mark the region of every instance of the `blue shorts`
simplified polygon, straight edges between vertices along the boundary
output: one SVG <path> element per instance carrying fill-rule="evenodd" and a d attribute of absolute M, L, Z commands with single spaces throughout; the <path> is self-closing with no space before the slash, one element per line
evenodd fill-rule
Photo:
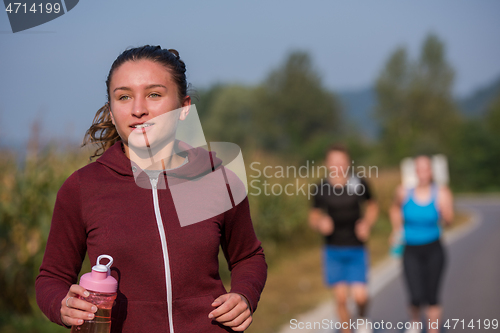
<path fill-rule="evenodd" d="M 323 267 L 325 283 L 329 286 L 342 282 L 350 284 L 353 283 L 367 283 L 367 275 L 369 263 L 369 258 L 367 250 L 362 246 L 340 246 L 326 245 L 323 250 Z"/>

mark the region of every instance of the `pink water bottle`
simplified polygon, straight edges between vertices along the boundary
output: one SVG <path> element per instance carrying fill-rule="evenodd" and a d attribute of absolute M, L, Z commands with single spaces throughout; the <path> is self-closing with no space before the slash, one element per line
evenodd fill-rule
<path fill-rule="evenodd" d="M 70 333 L 109 333 L 111 328 L 111 310 L 117 295 L 117 280 L 110 275 L 110 268 L 113 262 L 113 258 L 108 255 L 100 255 L 97 259 L 97 264 L 92 267 L 92 271 L 83 275 L 80 280 L 80 285 L 86 289 L 90 294 L 87 298 L 79 296 L 80 298 L 96 305 L 98 309 L 93 320 L 85 320 L 83 325 L 73 326 Z M 109 262 L 105 265 L 100 264 L 100 260 L 104 258 L 109 259 Z"/>

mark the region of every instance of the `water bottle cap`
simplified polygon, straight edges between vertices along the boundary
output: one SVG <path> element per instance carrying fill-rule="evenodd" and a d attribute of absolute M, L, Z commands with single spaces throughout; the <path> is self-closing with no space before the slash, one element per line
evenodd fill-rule
<path fill-rule="evenodd" d="M 92 268 L 93 271 L 102 272 L 108 272 L 113 262 L 113 258 L 111 256 L 107 255 L 100 255 L 97 259 L 97 264 L 94 266 Z M 100 260 L 103 258 L 105 258 L 109 260 L 108 264 L 104 265 L 100 264 Z"/>
<path fill-rule="evenodd" d="M 86 289 L 96 292 L 107 293 L 115 293 L 117 289 L 117 283 L 116 279 L 110 276 L 110 268 L 113 262 L 113 258 L 108 255 L 100 255 L 97 260 L 97 264 L 92 267 L 92 272 L 83 275 L 80 280 L 80 285 Z M 104 265 L 100 264 L 100 260 L 104 258 L 109 260 L 108 264 Z"/>

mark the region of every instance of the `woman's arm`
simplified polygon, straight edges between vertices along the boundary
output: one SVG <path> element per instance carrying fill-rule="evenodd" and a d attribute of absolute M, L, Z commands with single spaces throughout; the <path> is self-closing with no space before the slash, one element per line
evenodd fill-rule
<path fill-rule="evenodd" d="M 211 306 L 218 307 L 208 315 L 209 317 L 237 331 L 243 331 L 249 326 L 252 320 L 251 316 L 255 310 L 267 277 L 267 266 L 261 244 L 255 234 L 250 215 L 250 210 L 247 196 L 243 201 L 225 213 L 225 219 L 221 241 L 221 246 L 231 272 L 231 292 L 218 297 Z"/>
<path fill-rule="evenodd" d="M 400 185 L 396 190 L 393 201 L 389 210 L 389 216 L 392 228 L 392 232 L 390 238 L 391 245 L 395 242 L 401 231 L 403 223 L 403 219 L 401 209 L 402 204 L 404 197 L 404 188 Z"/>
<path fill-rule="evenodd" d="M 446 186 L 441 186 L 439 190 L 438 197 L 438 208 L 440 212 L 441 217 L 446 225 L 450 225 L 454 219 L 453 196 L 450 189 Z"/>
<path fill-rule="evenodd" d="M 78 323 L 78 319 L 72 320 L 67 319 L 72 317 L 88 319 L 89 313 L 73 309 L 78 307 L 87 310 L 91 308 L 90 303 L 71 299 L 68 304 L 74 308 L 70 310 L 66 305 L 66 299 L 70 297 L 76 297 L 78 293 L 70 292 L 70 287 L 76 283 L 86 251 L 86 232 L 81 217 L 80 195 L 78 175 L 75 171 L 65 182 L 58 192 L 52 219 L 50 231 L 40 272 L 35 281 L 37 303 L 42 311 L 51 321 L 61 325 L 69 326 Z M 84 293 L 81 289 L 80 295 Z"/>

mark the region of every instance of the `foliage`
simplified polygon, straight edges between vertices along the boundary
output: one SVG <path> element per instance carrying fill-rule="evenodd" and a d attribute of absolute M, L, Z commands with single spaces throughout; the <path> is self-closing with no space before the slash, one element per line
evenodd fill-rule
<path fill-rule="evenodd" d="M 263 84 L 255 87 L 247 87 L 239 85 L 216 86 L 202 93 L 207 101 L 199 104 L 201 118 L 207 136 L 211 141 L 215 140 L 234 142 L 250 150 L 259 149 L 294 158 L 321 158 L 325 147 L 339 137 L 342 121 L 340 104 L 336 96 L 322 85 L 320 76 L 314 69 L 311 57 L 306 53 L 297 51 L 290 54 L 283 65 L 271 72 Z"/>
<path fill-rule="evenodd" d="M 258 91 L 257 99 L 260 105 L 256 112 L 256 123 L 262 148 L 271 151 L 289 154 L 298 154 L 306 158 L 315 156 L 310 155 L 310 149 L 327 141 L 330 142 L 337 137 L 340 129 L 341 113 L 340 103 L 335 95 L 322 86 L 321 78 L 314 68 L 310 56 L 304 52 L 297 51 L 290 54 L 283 65 L 272 72 Z"/>
<path fill-rule="evenodd" d="M 396 163 L 403 158 L 410 155 L 441 152 L 450 153 L 451 135 L 458 124 L 459 118 L 456 106 L 451 94 L 454 72 L 446 62 L 444 44 L 434 35 L 429 35 L 422 46 L 420 57 L 417 61 L 410 61 L 404 48 L 397 49 L 389 59 L 376 82 L 377 103 L 375 113 L 381 125 L 382 134 L 380 139 L 385 158 L 390 163 Z"/>
<path fill-rule="evenodd" d="M 68 333 L 68 329 L 61 326 L 56 325 L 48 320 L 47 318 L 41 317 L 43 316 L 40 312 L 40 310 L 36 310 L 34 315 L 29 316 L 27 315 L 22 316 L 10 313 L 4 313 L 0 314 L 0 331 L 3 333 L 16 333 L 20 332 L 35 333 Z"/>
<path fill-rule="evenodd" d="M 203 128 L 207 135 L 209 141 L 230 142 L 246 147 L 255 145 L 252 122 L 252 115 L 256 107 L 255 102 L 255 88 L 251 88 L 239 85 L 230 85 L 226 86 L 218 86 L 215 94 L 206 97 L 212 97 L 205 103 L 209 105 L 207 113 L 203 118 Z M 202 109 L 202 113 L 206 112 Z"/>
<path fill-rule="evenodd" d="M 498 165 L 500 165 L 500 134 L 499 130 L 500 126 L 500 93 L 489 107 L 484 117 L 476 119 L 470 119 L 463 122 L 456 133 L 454 145 L 455 150 L 450 159 L 450 165 L 452 178 L 455 189 L 463 191 L 498 191 L 500 188 L 500 175 L 498 172 Z"/>
<path fill-rule="evenodd" d="M 295 247 L 309 244 L 316 239 L 310 231 L 307 222 L 308 209 L 310 205 L 307 193 L 307 185 L 316 181 L 315 179 L 306 179 L 287 177 L 279 178 L 275 177 L 271 178 L 266 178 L 263 173 L 257 179 L 255 175 L 249 175 L 249 199 L 251 207 L 251 211 L 257 235 L 266 244 L 269 249 L 281 246 L 291 246 Z M 290 166 L 295 167 L 289 160 L 273 157 L 267 154 L 256 154 L 249 159 L 253 162 L 260 162 L 263 167 Z M 284 194 L 284 188 L 288 185 L 289 192 L 291 195 Z M 301 186 L 306 194 L 296 191 Z"/>
<path fill-rule="evenodd" d="M 50 226 L 51 217 L 57 191 L 70 173 L 83 163 L 84 159 L 72 153 L 59 154 L 54 148 L 49 147 L 39 154 L 29 151 L 23 165 L 19 168 L 13 155 L 3 154 L 0 160 L 0 198 L 0 287 L 4 296 L 0 299 L 0 313 L 32 314 L 37 308 L 34 297 L 34 281 L 41 263 Z"/>

